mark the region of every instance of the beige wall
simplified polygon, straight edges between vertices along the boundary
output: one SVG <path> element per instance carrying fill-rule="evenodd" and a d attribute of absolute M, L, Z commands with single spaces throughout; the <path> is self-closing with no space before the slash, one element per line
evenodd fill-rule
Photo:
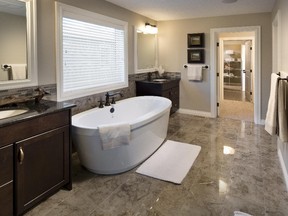
<path fill-rule="evenodd" d="M 261 58 L 262 62 L 261 81 L 261 98 L 262 104 L 261 117 L 264 118 L 266 113 L 269 91 L 266 87 L 269 83 L 272 67 L 271 63 L 272 55 L 271 40 L 272 42 L 271 27 L 271 13 L 262 13 L 260 14 L 242 15 L 223 17 L 204 18 L 183 20 L 158 22 L 159 34 L 159 63 L 164 67 L 166 71 L 184 73 L 183 65 L 187 62 L 186 58 L 187 48 L 187 33 L 191 33 L 204 32 L 206 36 L 206 49 L 206 64 L 210 65 L 210 37 L 209 33 L 211 28 L 237 27 L 248 26 L 261 26 L 262 53 Z M 54 1 L 37 0 L 38 26 L 38 65 L 39 83 L 40 85 L 56 83 L 55 35 L 55 8 Z M 122 20 L 127 21 L 129 25 L 128 30 L 128 47 L 128 64 L 129 74 L 134 74 L 134 26 L 139 27 L 147 21 L 154 23 L 156 22 L 130 11 L 101 0 L 58 0 L 60 2 Z M 206 112 L 210 112 L 210 75 L 213 71 L 207 70 L 204 74 L 204 79 L 202 83 L 195 83 L 190 85 L 188 91 L 181 85 L 180 106 L 182 108 Z"/>
<path fill-rule="evenodd" d="M 37 18 L 38 26 L 37 24 L 38 32 L 38 65 L 39 85 L 50 84 L 56 83 L 56 68 L 55 45 L 55 0 L 37 0 L 37 8 L 38 20 Z M 139 27 L 144 26 L 145 22 L 151 22 L 152 24 L 157 23 L 152 20 L 107 2 L 102 0 L 58 0 L 60 2 L 94 12 L 107 16 L 122 20 L 128 22 L 128 55 L 129 57 L 128 62 L 128 66 L 129 74 L 134 73 L 134 26 Z"/>
<path fill-rule="evenodd" d="M 0 13 L 0 64 L 6 63 L 7 64 L 11 63 L 18 64 L 26 64 L 26 18 L 22 16 L 19 16 L 6 13 Z"/>
<path fill-rule="evenodd" d="M 278 26 L 281 33 L 280 37 L 278 38 L 280 39 L 279 43 L 280 55 L 279 57 L 280 59 L 278 67 L 279 71 L 283 71 L 288 72 L 288 63 L 287 59 L 288 53 L 288 39 L 287 41 L 288 35 L 288 1 L 286 0 L 277 0 L 277 2 L 273 11 L 272 15 L 272 19 L 273 21 L 277 13 L 279 14 Z"/>
<path fill-rule="evenodd" d="M 267 87 L 269 84 L 270 75 L 272 68 L 272 40 L 271 13 L 262 13 L 258 14 L 241 15 L 193 19 L 170 21 L 164 21 L 158 22 L 159 34 L 158 33 L 159 49 L 159 64 L 163 66 L 166 71 L 179 71 L 184 79 L 186 70 L 182 66 L 187 63 L 187 33 L 205 33 L 205 44 L 206 64 L 210 66 L 210 29 L 213 28 L 239 27 L 248 26 L 261 26 L 261 59 L 262 63 L 261 68 L 261 104 L 262 108 L 261 113 L 261 118 L 264 119 L 266 114 L 268 98 L 269 96 L 269 88 L 267 91 Z M 217 72 L 209 70 L 203 73 L 203 82 L 200 83 L 186 82 L 183 79 L 180 84 L 180 108 L 203 112 L 210 112 L 210 74 Z"/>

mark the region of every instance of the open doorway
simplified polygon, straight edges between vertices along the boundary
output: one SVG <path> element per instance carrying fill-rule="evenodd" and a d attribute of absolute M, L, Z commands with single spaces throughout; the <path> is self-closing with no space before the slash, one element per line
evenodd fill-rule
<path fill-rule="evenodd" d="M 221 52 L 219 59 L 220 71 L 221 82 L 220 83 L 220 94 L 219 113 L 219 117 L 238 119 L 253 122 L 254 118 L 253 89 L 253 59 L 254 55 L 253 50 L 253 38 L 241 37 L 241 33 L 237 33 L 233 39 L 230 34 L 230 38 L 221 37 L 220 35 L 221 44 L 219 48 L 219 52 Z"/>
<path fill-rule="evenodd" d="M 220 108 L 220 103 L 224 93 L 221 93 L 221 89 L 220 86 L 223 85 L 224 67 L 223 58 L 223 52 L 221 52 L 221 44 L 223 48 L 223 38 L 226 37 L 225 39 L 240 40 L 252 40 L 252 64 L 252 76 L 251 83 L 252 93 L 251 98 L 253 109 L 253 122 L 257 124 L 261 124 L 261 96 L 260 92 L 261 74 L 260 68 L 261 62 L 261 26 L 246 26 L 244 27 L 215 28 L 210 30 L 211 37 L 210 38 L 211 60 L 211 112 L 211 117 L 219 117 Z M 241 114 L 242 113 L 246 112 L 240 109 L 240 110 Z M 220 63 L 220 58 L 223 60 Z"/>

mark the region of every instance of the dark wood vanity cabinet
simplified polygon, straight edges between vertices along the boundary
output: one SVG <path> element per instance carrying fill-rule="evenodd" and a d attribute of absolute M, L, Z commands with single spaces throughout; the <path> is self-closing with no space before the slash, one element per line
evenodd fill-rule
<path fill-rule="evenodd" d="M 51 193 L 61 188 L 61 187 L 69 182 L 69 153 L 69 128 L 68 126 L 50 131 L 16 143 L 15 148 L 15 155 L 17 155 L 16 164 L 15 180 L 16 198 L 16 206 L 17 212 L 24 212 L 46 197 Z M 22 163 L 21 154 L 25 155 Z"/>
<path fill-rule="evenodd" d="M 9 216 L 13 215 L 13 145 L 8 145 L 0 147 L 0 216 Z"/>
<path fill-rule="evenodd" d="M 175 112 L 179 109 L 179 85 L 180 79 L 172 79 L 174 80 L 169 80 L 164 82 L 136 81 L 136 95 L 139 96 L 151 95 L 154 96 L 160 96 L 165 97 L 171 100 L 172 104 L 171 110 L 170 112 L 171 114 Z"/>
<path fill-rule="evenodd" d="M 2 160 L 10 166 L 5 166 L 5 169 L 0 169 L 0 176 L 1 180 L 0 184 L 5 183 L 4 190 L 0 187 L 0 215 L 21 215 L 41 201 L 47 198 L 54 193 L 58 191 L 61 187 L 72 188 L 71 177 L 71 168 L 70 163 L 71 157 L 70 130 L 70 110 L 55 112 L 10 125 L 0 128 L 1 143 L 7 143 L 4 147 L 0 148 L 0 163 L 2 167 Z M 2 150 L 6 152 L 4 158 L 1 154 Z M 5 179 L 1 179 L 4 173 Z"/>

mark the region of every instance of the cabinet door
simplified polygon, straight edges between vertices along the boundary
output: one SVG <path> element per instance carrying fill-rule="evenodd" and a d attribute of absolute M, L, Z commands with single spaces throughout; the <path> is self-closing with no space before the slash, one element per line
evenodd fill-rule
<path fill-rule="evenodd" d="M 0 189 L 0 216 L 12 216 L 13 214 L 13 182 L 10 182 L 6 184 L 1 186 Z"/>
<path fill-rule="evenodd" d="M 13 146 L 12 144 L 7 146 L 0 148 L 0 216 L 9 216 L 13 215 Z"/>
<path fill-rule="evenodd" d="M 16 170 L 15 174 L 16 188 L 16 210 L 18 215 L 24 212 L 36 204 L 61 188 L 61 187 L 69 182 L 69 148 L 70 150 L 69 141 L 69 127 L 68 126 L 50 131 L 16 143 L 15 154 L 15 158 Z"/>
<path fill-rule="evenodd" d="M 179 109 L 179 86 L 175 86 L 177 87 L 174 87 L 168 90 L 162 92 L 162 96 L 167 98 L 171 100 L 172 104 L 171 110 L 170 112 L 171 114 L 175 112 Z"/>
<path fill-rule="evenodd" d="M 171 113 L 172 113 L 176 112 L 179 108 L 179 86 L 172 88 L 171 91 L 171 95 L 170 97 L 172 98 L 170 98 L 172 102 L 172 104 Z"/>

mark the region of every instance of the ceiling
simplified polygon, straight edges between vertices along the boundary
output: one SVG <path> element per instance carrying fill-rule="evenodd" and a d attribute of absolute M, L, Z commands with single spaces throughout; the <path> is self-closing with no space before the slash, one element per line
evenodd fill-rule
<path fill-rule="evenodd" d="M 271 12 L 276 1 L 277 0 L 239 0 L 234 3 L 224 3 L 221 1 L 233 1 L 231 0 L 105 0 L 107 1 L 142 15 L 157 21 L 173 20 L 206 17 L 221 16 L 243 14 L 256 13 L 267 12 Z"/>
<path fill-rule="evenodd" d="M 0 12 L 8 13 L 20 16 L 25 16 L 26 14 L 26 7 L 25 2 L 18 0 L 0 0 Z"/>

